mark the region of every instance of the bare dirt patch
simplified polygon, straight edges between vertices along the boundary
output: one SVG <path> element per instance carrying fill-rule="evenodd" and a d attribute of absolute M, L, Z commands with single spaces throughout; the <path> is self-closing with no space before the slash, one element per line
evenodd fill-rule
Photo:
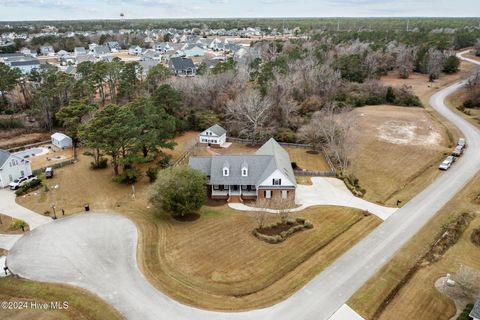
<path fill-rule="evenodd" d="M 422 145 L 420 146 L 438 145 L 441 141 L 441 134 L 435 130 L 431 125 L 426 126 L 427 122 L 425 119 L 420 122 L 414 122 L 395 120 L 388 121 L 378 127 L 378 132 L 377 137 L 381 140 L 394 144 L 405 145 Z"/>

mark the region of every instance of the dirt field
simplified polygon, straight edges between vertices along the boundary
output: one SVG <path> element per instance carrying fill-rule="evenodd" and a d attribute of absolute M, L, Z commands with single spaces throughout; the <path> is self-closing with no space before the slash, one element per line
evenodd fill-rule
<path fill-rule="evenodd" d="M 359 180 L 361 186 L 367 190 L 365 198 L 371 201 L 394 206 L 397 200 L 405 202 L 425 187 L 440 174 L 437 167 L 446 152 L 449 152 L 448 139 L 442 126 L 431 117 L 429 113 L 422 108 L 412 108 L 388 106 L 370 106 L 356 109 L 354 112 L 358 115 L 358 124 L 354 132 L 356 143 L 352 152 L 353 158 L 351 169 L 353 173 Z"/>
<path fill-rule="evenodd" d="M 68 302 L 68 309 L 58 310 L 35 310 L 31 309 L 19 311 L 20 310 L 6 310 L 0 307 L 0 319 L 19 320 L 35 319 L 38 320 L 75 320 L 80 319 L 84 320 L 111 319 L 124 319 L 119 313 L 102 300 L 84 290 L 68 286 L 35 282 L 11 277 L 0 278 L 0 300 L 10 302 L 28 302 L 49 303 L 53 301 Z"/>
<path fill-rule="evenodd" d="M 78 163 L 57 170 L 54 178 L 48 181 L 50 192 L 39 191 L 17 199 L 19 203 L 42 214 L 52 202 L 57 202 L 57 208 L 65 208 L 67 215 L 83 211 L 83 206 L 87 201 L 93 211 L 108 212 L 114 210 L 133 219 L 140 229 L 139 260 L 143 271 L 157 288 L 184 303 L 211 309 L 234 310 L 249 309 L 272 304 L 285 298 L 299 288 L 380 223 L 379 219 L 374 216 L 364 217 L 362 211 L 338 207 L 314 207 L 295 215 L 309 219 L 315 225 L 314 229 L 300 232 L 281 244 L 271 245 L 256 239 L 251 233 L 256 224 L 254 218 L 248 214 L 235 211 L 222 203 L 210 203 L 201 210 L 202 217 L 194 222 L 179 222 L 167 216 L 154 213 L 146 201 L 148 183 L 145 177 L 135 185 L 136 199 L 131 198 L 131 186 L 121 186 L 112 182 L 112 169 L 108 169 L 92 172 L 89 168 L 90 159 L 80 154 Z"/>
<path fill-rule="evenodd" d="M 477 216 L 472 222 L 459 241 L 447 251 L 440 261 L 419 270 L 414 276 L 401 290 L 380 316 L 381 320 L 404 319 L 447 320 L 455 314 L 455 307 L 453 302 L 438 292 L 434 285 L 435 281 L 448 273 L 454 274 L 461 264 L 471 267 L 480 271 L 480 250 L 471 243 L 470 238 L 472 230 L 480 225 L 480 217 L 478 213 L 480 209 L 480 204 L 473 202 L 474 195 L 480 193 L 480 173 L 477 176 L 425 226 L 373 277 L 351 298 L 348 304 L 366 319 L 370 319 L 380 304 L 387 295 L 436 239 L 443 225 L 462 212 L 476 212 Z"/>

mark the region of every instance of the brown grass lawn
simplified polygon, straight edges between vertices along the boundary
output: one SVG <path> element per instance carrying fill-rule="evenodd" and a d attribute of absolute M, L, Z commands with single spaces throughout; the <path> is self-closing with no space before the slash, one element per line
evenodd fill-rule
<path fill-rule="evenodd" d="M 352 151 L 352 160 L 351 171 L 359 180 L 361 186 L 367 190 L 365 198 L 371 201 L 394 206 L 398 198 L 404 203 L 424 188 L 438 176 L 439 172 L 437 167 L 445 153 L 449 152 L 447 136 L 441 125 L 430 117 L 429 113 L 422 108 L 412 108 L 388 106 L 370 106 L 358 108 L 354 111 L 358 117 L 358 124 L 354 131 L 354 135 L 356 143 Z"/>
<path fill-rule="evenodd" d="M 198 139 L 199 132 L 198 132 L 188 131 L 190 132 L 186 132 L 179 136 L 175 137 L 174 141 L 178 144 L 174 147 L 174 150 L 166 149 L 162 150 L 166 153 L 172 156 L 172 161 L 174 161 L 178 159 L 183 154 L 187 151 L 195 144 Z"/>
<path fill-rule="evenodd" d="M 470 238 L 472 230 L 480 225 L 480 205 L 473 202 L 474 195 L 480 193 L 480 173 L 429 222 L 373 277 L 351 298 L 348 304 L 366 319 L 370 319 L 382 301 L 393 288 L 437 238 L 442 226 L 455 216 L 463 212 L 476 212 L 477 216 L 458 242 L 448 250 L 441 260 L 429 266 L 420 269 L 414 276 L 400 291 L 396 297 L 386 308 L 380 319 L 390 320 L 395 319 L 404 319 L 447 320 L 455 314 L 455 307 L 453 302 L 438 292 L 434 286 L 435 281 L 448 273 L 455 273 L 461 264 L 480 270 L 480 250 L 471 243 Z"/>
<path fill-rule="evenodd" d="M 10 130 L 1 130 L 0 135 L 0 149 L 7 149 L 15 147 L 34 143 L 49 140 L 50 134 L 45 132 L 37 133 L 26 133 L 24 129 L 12 129 Z"/>
<path fill-rule="evenodd" d="M 12 224 L 14 220 L 12 217 L 1 214 L 0 215 L 0 234 L 19 234 L 23 233 L 20 227 L 14 227 Z M 25 224 L 25 231 L 29 231 L 29 227 L 28 224 Z"/>
<path fill-rule="evenodd" d="M 107 320 L 120 319 L 124 319 L 119 313 L 102 300 L 85 290 L 64 285 L 50 284 L 30 281 L 11 277 L 0 278 L 0 300 L 12 302 L 28 302 L 49 303 L 53 301 L 68 302 L 69 306 L 68 309 L 58 310 L 35 310 L 31 309 L 23 310 L 6 310 L 0 307 L 0 319 L 19 320 L 28 320 L 32 319 L 41 320 L 92 320 L 103 319 Z"/>
<path fill-rule="evenodd" d="M 131 218 L 138 225 L 140 236 L 138 256 L 141 268 L 147 277 L 157 288 L 183 303 L 211 309 L 234 310 L 249 309 L 269 305 L 284 299 L 298 289 L 379 224 L 380 220 L 373 216 L 364 217 L 361 211 L 338 207 L 314 207 L 297 214 L 312 221 L 316 228 L 298 233 L 281 244 L 271 245 L 256 239 L 251 233 L 256 224 L 254 218 L 247 213 L 235 211 L 222 203 L 210 203 L 201 210 L 202 217 L 194 222 L 178 222 L 167 215 L 155 214 L 146 201 L 148 184 L 146 177 L 136 184 L 136 200 L 131 199 L 131 187 L 117 185 L 111 181 L 112 173 L 111 168 L 94 172 L 89 169 L 90 158 L 80 155 L 78 163 L 57 170 L 54 178 L 49 180 L 50 192 L 41 191 L 16 199 L 20 204 L 40 213 L 44 212 L 52 201 L 57 202 L 57 208 L 65 208 L 67 215 L 83 211 L 83 204 L 88 201 L 93 211 L 118 212 Z"/>
<path fill-rule="evenodd" d="M 64 150 L 60 150 L 56 148 L 52 148 L 50 152 L 46 154 L 33 157 L 30 157 L 29 160 L 31 161 L 32 169 L 33 170 L 49 166 L 49 165 L 53 165 L 58 162 L 65 161 L 65 160 L 73 158 L 73 149 L 69 148 Z M 55 157 L 62 157 L 59 160 L 53 159 Z"/>

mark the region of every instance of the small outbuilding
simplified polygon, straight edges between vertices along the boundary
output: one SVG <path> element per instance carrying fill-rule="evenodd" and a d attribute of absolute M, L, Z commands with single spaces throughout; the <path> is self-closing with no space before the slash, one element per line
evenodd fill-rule
<path fill-rule="evenodd" d="M 51 135 L 51 141 L 53 145 L 61 149 L 69 148 L 73 146 L 73 143 L 72 138 L 62 133 L 53 133 L 55 134 Z"/>
<path fill-rule="evenodd" d="M 224 128 L 217 124 L 215 124 L 201 133 L 200 134 L 199 139 L 200 143 L 208 144 L 208 146 L 219 148 L 220 147 L 226 142 L 226 135 L 227 131 Z"/>

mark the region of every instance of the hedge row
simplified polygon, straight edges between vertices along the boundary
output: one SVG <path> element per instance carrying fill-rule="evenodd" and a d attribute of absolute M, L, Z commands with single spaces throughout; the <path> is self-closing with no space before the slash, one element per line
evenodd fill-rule
<path fill-rule="evenodd" d="M 37 187 L 41 186 L 42 180 L 40 179 L 34 179 L 36 180 L 32 180 L 26 183 L 18 189 L 15 192 L 17 196 L 20 196 L 25 194 L 33 190 L 39 188 Z"/>

